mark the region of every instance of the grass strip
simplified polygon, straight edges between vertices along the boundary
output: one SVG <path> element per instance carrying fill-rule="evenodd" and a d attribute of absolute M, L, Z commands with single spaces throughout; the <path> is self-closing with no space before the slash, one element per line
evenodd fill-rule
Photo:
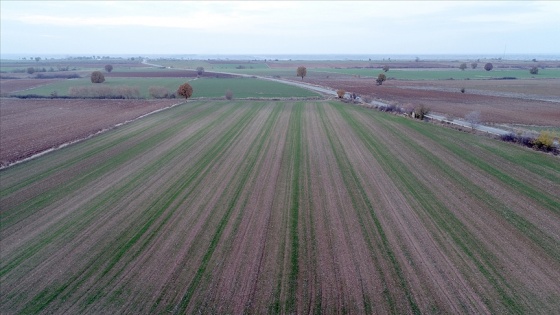
<path fill-rule="evenodd" d="M 301 103 L 296 103 L 293 108 L 293 115 L 290 120 L 291 141 L 290 146 L 290 152 L 292 152 L 292 172 L 291 176 L 292 180 L 291 191 L 290 220 L 289 228 L 290 238 L 290 270 L 288 280 L 288 287 L 287 298 L 285 306 L 285 311 L 291 313 L 297 312 L 297 295 L 299 268 L 299 237 L 298 233 L 300 200 L 300 184 L 302 171 L 301 168 L 302 140 L 302 112 L 304 105 Z"/>
<path fill-rule="evenodd" d="M 168 191 L 155 201 L 143 211 L 143 215 L 146 219 L 145 224 L 140 223 L 139 228 L 134 226 L 134 221 L 116 240 L 121 242 L 121 246 L 111 242 L 105 249 L 101 251 L 102 255 L 96 257 L 87 268 L 70 279 L 64 284 L 53 290 L 48 288 L 44 291 L 54 292 L 45 298 L 43 293 L 36 296 L 26 307 L 23 311 L 34 310 L 40 311 L 58 296 L 63 291 L 64 291 L 73 283 L 72 287 L 60 298 L 64 300 L 68 299 L 82 283 L 99 271 L 104 264 L 105 268 L 101 270 L 101 275 L 106 275 L 125 253 L 135 245 L 143 234 L 145 234 L 150 226 L 166 209 L 166 205 L 170 205 L 175 199 L 180 191 L 191 182 L 199 175 L 201 170 L 209 164 L 210 159 L 207 159 L 207 163 L 199 163 L 196 168 L 187 173 L 188 181 L 183 178 L 179 179 L 173 187 L 177 188 Z M 186 139 L 185 142 L 175 148 L 160 160 L 154 161 L 149 168 L 149 172 L 142 172 L 135 175 L 145 178 L 150 174 L 159 170 L 161 163 L 168 159 L 175 157 L 181 152 L 183 152 L 196 142 L 192 139 Z M 116 198 L 112 194 L 102 199 L 98 202 L 90 206 L 86 213 L 96 213 L 100 209 L 102 204 Z M 200 136 L 211 131 L 211 127 L 220 123 L 229 116 L 229 112 L 226 112 L 215 122 L 197 133 L 193 138 L 196 139 Z M 140 177 L 129 179 L 125 187 L 129 189 L 136 187 Z M 93 302 L 97 299 L 97 294 L 93 294 L 93 298 L 89 297 L 86 304 Z M 205 158 L 214 157 L 216 152 L 206 153 Z M 58 230 L 64 231 L 65 227 Z M 224 140 L 220 144 L 225 145 Z M 236 110 L 232 107 L 231 111 Z M 136 251 L 137 254 L 142 251 Z M 112 255 L 107 258 L 106 255 Z"/>
<path fill-rule="evenodd" d="M 59 186 L 52 191 L 40 195 L 36 198 L 20 206 L 24 209 L 17 209 L 16 213 L 42 209 L 65 195 L 82 187 L 133 159 L 140 153 L 151 149 L 156 145 L 168 137 L 174 135 L 186 125 L 211 112 L 210 109 L 180 123 L 180 124 L 169 128 L 167 131 L 158 133 L 118 156 L 108 160 L 98 168 L 83 175 L 64 185 Z M 79 216 L 75 214 L 69 217 L 68 221 L 59 222 L 58 225 L 50 229 L 50 234 L 44 233 L 37 237 L 34 242 L 26 247 L 21 249 L 18 256 L 7 262 L 5 260 L 0 272 L 1 277 L 19 265 L 24 261 L 37 254 L 40 250 L 63 236 L 67 236 L 74 231 L 79 231 L 79 226 L 86 226 L 90 223 L 85 219 L 90 218 L 90 216 L 75 218 Z M 90 207 L 91 210 L 83 211 L 92 215 L 100 215 L 99 209 L 111 209 L 110 205 L 104 205 L 100 203 Z M 123 193 L 123 189 L 113 189 L 105 200 L 112 200 L 116 194 Z M 130 180 L 128 185 L 129 191 L 138 181 L 138 177 L 134 180 Z M 157 171 L 156 167 L 163 161 L 160 160 L 150 167 L 152 173 Z M 16 224 L 9 220 L 3 220 L 2 225 L 3 229 L 9 226 L 9 223 Z M 145 179 L 150 172 L 145 172 L 140 175 Z M 74 219 L 80 220 L 82 224 L 77 224 Z M 128 135 L 124 133 L 123 137 L 129 139 Z M 223 117 L 224 119 L 228 116 L 224 113 Z"/>
<path fill-rule="evenodd" d="M 373 133 L 366 132 L 368 128 L 354 119 L 343 109 L 341 105 L 335 104 L 338 109 L 371 151 L 391 177 L 397 180 L 396 184 L 402 191 L 409 192 L 404 196 L 413 202 L 417 202 L 423 207 L 417 210 L 423 210 L 434 223 L 451 238 L 456 245 L 470 258 L 480 272 L 494 288 L 498 294 L 503 305 L 512 313 L 523 313 L 524 309 L 518 302 L 519 298 L 512 293 L 505 280 L 498 272 L 493 264 L 494 258 L 492 253 L 468 231 L 467 227 L 450 211 L 442 204 L 434 193 L 411 173 L 403 162 L 391 155 L 389 150 L 384 143 L 376 139 Z M 377 120 L 387 119 L 361 109 L 359 114 L 366 114 Z M 493 305 L 485 298 L 485 302 L 492 312 Z M 434 234 L 435 238 L 440 237 Z"/>
<path fill-rule="evenodd" d="M 421 314 L 420 310 L 408 285 L 405 276 L 386 235 L 380 220 L 377 216 L 376 211 L 366 193 L 355 170 L 352 166 L 339 140 L 332 134 L 334 133 L 327 124 L 324 117 L 324 110 L 322 107 L 319 112 L 330 143 L 345 184 L 349 192 L 354 209 L 366 209 L 374 223 L 380 242 L 378 245 L 392 266 L 399 285 L 406 297 L 410 310 L 413 314 Z M 367 232 L 361 212 L 357 211 L 360 218 L 360 224 L 363 235 L 369 247 L 379 272 L 382 276 L 384 273 L 378 262 L 373 244 Z M 388 285 L 383 276 L 384 292 L 384 296 L 392 313 L 396 314 L 400 312 L 397 308 L 395 299 L 389 294 Z M 334 106 L 349 125 L 355 130 L 356 126 L 354 122 L 343 107 L 334 104 Z"/>
<path fill-rule="evenodd" d="M 195 275 L 188 287 L 185 293 L 177 305 L 173 313 L 176 314 L 181 314 L 185 313 L 195 292 L 208 268 L 208 264 L 214 253 L 226 226 L 229 222 L 234 208 L 238 205 L 239 200 L 247 184 L 253 169 L 257 163 L 258 154 L 261 150 L 264 142 L 268 137 L 273 126 L 272 122 L 277 118 L 278 111 L 276 109 L 276 115 L 270 115 L 266 124 L 267 126 L 263 133 L 253 141 L 245 155 L 243 167 L 238 172 L 241 178 L 233 177 L 228 187 L 235 187 L 233 194 L 229 199 L 227 203 L 225 213 L 222 217 L 210 242 L 208 249 L 204 255 Z M 247 199 L 241 202 L 241 209 L 246 205 Z"/>
<path fill-rule="evenodd" d="M 485 203 L 488 209 L 492 210 L 497 213 L 519 231 L 540 247 L 555 259 L 560 261 L 560 252 L 558 252 L 559 245 L 557 241 L 539 229 L 533 224 L 520 215 L 472 181 L 467 178 L 454 169 L 433 153 L 419 145 L 409 138 L 405 136 L 385 121 L 380 119 L 379 121 L 386 129 L 390 131 L 409 147 L 414 149 L 418 155 L 422 157 L 443 172 L 448 178 L 452 179 L 461 186 L 463 191 L 468 191 L 471 195 L 476 196 L 481 201 Z M 482 169 L 488 173 L 489 164 L 481 161 L 477 156 L 475 162 L 471 161 L 475 166 L 482 165 L 486 165 Z M 457 156 L 465 158 L 466 150 L 458 150 L 454 152 Z M 400 124 L 415 130 L 416 124 Z M 447 141 L 441 139 L 437 142 L 445 147 Z M 472 158 L 473 154 L 467 153 Z"/>
<path fill-rule="evenodd" d="M 147 151 L 150 147 L 156 144 L 172 134 L 177 132 L 185 126 L 199 119 L 204 115 L 212 114 L 212 110 L 208 109 L 183 121 L 175 127 L 159 133 L 155 133 L 150 137 L 138 142 L 116 158 L 102 158 L 95 160 L 94 158 L 110 150 L 114 147 L 127 143 L 134 143 L 135 139 L 139 139 L 157 126 L 155 123 L 134 132 L 128 132 L 129 129 L 117 130 L 115 132 L 122 135 L 113 141 L 92 150 L 88 150 L 85 154 L 79 154 L 75 157 L 56 167 L 6 189 L 7 193 L 14 193 L 38 181 L 55 175 L 86 159 L 93 159 L 92 163 L 88 165 L 78 173 L 70 180 L 48 192 L 39 195 L 26 201 L 22 204 L 18 206 L 18 211 L 3 212 L 1 220 L 3 227 L 8 227 L 21 221 L 39 210 L 69 194 L 70 191 L 75 191 L 97 178 L 99 178 L 131 159 L 137 154 Z M 71 150 L 76 153 L 83 146 L 90 146 L 89 140 L 75 147 L 70 147 L 62 150 Z M 171 113 L 164 112 L 156 118 L 166 117 Z M 108 134 L 107 136 L 100 139 L 90 139 L 97 141 L 103 141 L 112 135 Z M 190 109 L 186 108 L 176 109 L 181 112 Z M 65 154 L 69 151 L 55 153 L 59 154 Z"/>

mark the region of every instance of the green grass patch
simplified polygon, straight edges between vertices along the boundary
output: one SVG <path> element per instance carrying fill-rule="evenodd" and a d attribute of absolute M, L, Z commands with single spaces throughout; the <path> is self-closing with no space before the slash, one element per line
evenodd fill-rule
<path fill-rule="evenodd" d="M 62 81 L 58 81 L 50 84 L 19 92 L 13 95 L 23 95 L 34 94 L 44 96 L 50 96 L 52 92 L 56 92 L 60 96 L 68 96 L 70 87 L 89 86 L 105 86 L 114 87 L 124 86 L 137 87 L 142 98 L 149 98 L 149 87 L 154 86 L 162 86 L 167 88 L 171 91 L 176 91 L 179 86 L 190 80 L 183 78 L 110 78 L 106 77 L 105 82 L 96 84 L 90 82 L 90 78 L 72 79 Z"/>
<path fill-rule="evenodd" d="M 314 92 L 294 86 L 271 81 L 262 80 L 253 78 L 237 78 L 229 79 L 203 78 L 190 82 L 194 90 L 193 97 L 224 97 L 226 90 L 232 90 L 234 98 L 263 97 L 263 98 L 286 97 L 314 97 L 319 95 Z"/>
<path fill-rule="evenodd" d="M 493 263 L 494 259 L 493 255 L 468 229 L 438 198 L 434 192 L 410 172 L 406 164 L 399 159 L 394 157 L 387 148 L 387 144 L 382 142 L 373 134 L 368 132 L 366 126 L 356 121 L 338 105 L 338 109 L 342 115 L 360 137 L 374 156 L 377 156 L 379 161 L 390 176 L 394 179 L 396 184 L 412 204 L 417 203 L 422 207 L 416 210 L 423 219 L 435 223 L 444 234 L 451 239 L 476 266 L 478 270 L 493 286 L 499 295 L 504 306 L 516 313 L 523 311 L 516 298 L 511 292 L 509 284 Z M 374 119 L 387 127 L 388 115 L 382 116 L 374 112 L 367 112 L 361 108 L 362 113 L 370 115 Z M 404 118 L 398 117 L 398 124 L 407 122 Z M 434 234 L 435 238 L 442 243 L 441 236 Z M 426 154 L 427 150 L 417 150 L 419 154 Z M 392 130 L 387 132 L 397 133 Z"/>

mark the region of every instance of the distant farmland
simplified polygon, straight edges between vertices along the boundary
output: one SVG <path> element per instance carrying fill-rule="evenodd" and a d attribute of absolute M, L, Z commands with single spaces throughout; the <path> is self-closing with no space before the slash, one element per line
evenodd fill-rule
<path fill-rule="evenodd" d="M 29 89 L 15 94 L 18 95 L 35 94 L 44 96 L 48 96 L 55 92 L 60 96 L 66 96 L 71 87 L 90 86 L 98 87 L 103 86 L 111 87 L 126 86 L 138 88 L 142 98 L 151 98 L 148 91 L 151 86 L 162 86 L 174 93 L 182 83 L 189 82 L 193 86 L 194 92 L 193 97 L 224 97 L 226 89 L 230 89 L 236 98 L 257 97 L 315 97 L 317 94 L 308 90 L 290 85 L 269 81 L 260 80 L 252 78 L 205 78 L 197 79 L 193 78 L 161 77 L 149 77 L 145 78 L 131 77 L 106 77 L 106 81 L 101 84 L 92 84 L 89 78 L 78 79 L 59 81 L 49 84 Z"/>
<path fill-rule="evenodd" d="M 537 78 L 541 79 L 552 78 L 560 78 L 560 69 L 540 69 L 538 75 L 529 74 L 529 70 L 523 69 L 495 69 L 491 71 L 485 71 L 484 69 L 468 70 L 462 71 L 458 69 L 393 69 L 386 73 L 387 77 L 400 80 L 421 80 L 474 79 L 494 79 L 509 78 L 520 79 Z M 327 74 L 334 74 L 357 75 L 368 77 L 377 77 L 379 73 L 384 72 L 380 69 L 313 69 L 315 71 Z"/>
<path fill-rule="evenodd" d="M 0 283 L 0 313 L 132 313 L 221 313 L 350 313 L 445 313 L 556 313 L 560 307 L 560 164 L 558 158 L 501 142 L 408 119 L 329 101 L 240 101 L 194 101 L 166 110 L 23 164 L 0 171 Z"/>

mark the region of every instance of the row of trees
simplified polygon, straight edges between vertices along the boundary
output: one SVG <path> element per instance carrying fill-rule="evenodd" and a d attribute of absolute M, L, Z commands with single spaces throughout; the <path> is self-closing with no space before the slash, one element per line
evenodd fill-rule
<path fill-rule="evenodd" d="M 484 67 L 485 70 L 487 71 L 491 71 L 493 68 L 493 64 L 491 63 L 486 63 Z M 529 72 L 532 74 L 538 74 L 539 69 L 535 66 L 534 66 L 530 68 Z M 467 64 L 465 63 L 461 63 L 459 67 L 459 69 L 463 70 L 463 71 L 467 68 Z M 475 62 L 471 63 L 471 69 L 476 69 L 478 64 Z"/>
<path fill-rule="evenodd" d="M 467 63 L 461 63 L 461 66 L 460 64 L 459 69 L 464 70 L 467 68 Z M 472 69 L 476 69 L 478 65 L 477 61 L 470 64 L 470 65 Z M 486 68 L 486 66 L 489 65 L 490 71 L 493 67 L 494 66 L 490 63 L 487 63 L 485 66 L 485 70 Z M 488 69 L 487 71 L 489 71 Z"/>
<path fill-rule="evenodd" d="M 493 68 L 493 64 L 491 63 L 486 63 L 484 67 L 485 70 L 487 71 L 491 71 Z M 464 71 L 467 67 L 467 63 L 461 63 L 459 67 L 459 69 L 460 69 Z M 476 69 L 478 65 L 478 63 L 474 62 L 470 64 L 472 69 Z"/>

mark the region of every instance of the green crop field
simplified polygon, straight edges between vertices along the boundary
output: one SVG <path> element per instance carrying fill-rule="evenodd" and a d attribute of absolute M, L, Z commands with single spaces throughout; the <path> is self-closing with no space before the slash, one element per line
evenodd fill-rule
<path fill-rule="evenodd" d="M 159 65 L 166 67 L 185 69 L 195 69 L 200 66 L 205 68 L 205 70 L 210 70 L 212 66 L 209 62 L 202 60 L 159 60 L 149 60 L 148 62 L 152 64 Z"/>
<path fill-rule="evenodd" d="M 188 82 L 192 85 L 194 90 L 193 97 L 224 97 L 226 89 L 230 89 L 236 98 L 257 97 L 310 97 L 319 96 L 316 93 L 297 87 L 276 82 L 260 80 L 251 78 L 203 78 L 199 79 L 187 78 L 131 78 L 106 78 L 106 82 L 99 84 L 92 84 L 89 78 L 75 79 L 61 81 L 16 93 L 14 95 L 21 95 L 34 94 L 48 96 L 55 91 L 60 96 L 68 95 L 68 92 L 71 87 L 84 86 L 108 86 L 112 87 L 125 86 L 136 87 L 140 92 L 142 97 L 149 98 L 149 88 L 152 86 L 163 86 L 173 92 L 183 83 Z"/>
<path fill-rule="evenodd" d="M 231 63 L 223 62 L 215 62 L 199 60 L 150 60 L 149 63 L 160 65 L 167 67 L 189 69 L 195 69 L 198 67 L 203 67 L 207 71 L 215 71 L 238 70 L 265 69 L 269 66 L 263 62 L 254 62 L 242 61 L 238 62 L 232 61 Z"/>
<path fill-rule="evenodd" d="M 155 60 L 149 62 L 151 63 L 168 67 L 180 69 L 195 69 L 200 66 L 209 72 L 226 72 L 240 74 L 267 76 L 272 76 L 276 75 L 285 76 L 295 76 L 296 72 L 296 68 L 292 69 L 278 68 L 269 68 L 267 64 L 262 62 L 255 62 L 247 63 L 249 62 L 231 63 L 211 63 L 206 61 L 192 60 Z M 245 68 L 237 68 L 242 65 Z"/>
<path fill-rule="evenodd" d="M 558 158 L 503 142 L 334 101 L 207 101 L 197 100 L 165 110 L 30 161 L 0 171 L 0 282 L 0 314 L 102 313 L 109 314 L 257 313 L 262 314 L 310 313 L 389 314 L 451 313 L 554 314 L 560 307 L 560 164 Z"/>
<path fill-rule="evenodd" d="M 318 96 L 318 94 L 308 90 L 290 85 L 280 83 L 252 78 L 221 79 L 213 78 L 204 78 L 190 82 L 195 92 L 192 97 L 223 97 L 228 89 L 232 91 L 235 98 L 260 97 L 313 97 Z"/>

